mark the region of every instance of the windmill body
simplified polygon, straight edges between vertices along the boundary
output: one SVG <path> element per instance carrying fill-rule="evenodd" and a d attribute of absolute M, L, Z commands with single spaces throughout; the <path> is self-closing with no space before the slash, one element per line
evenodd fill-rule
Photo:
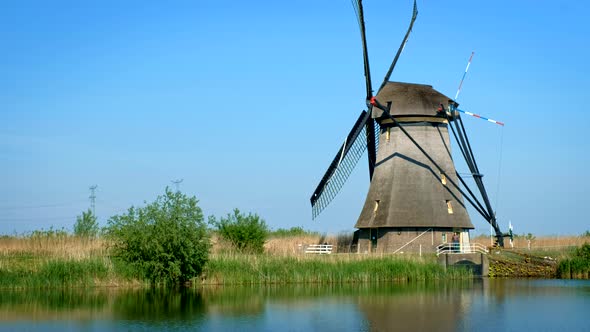
<path fill-rule="evenodd" d="M 379 144 L 374 171 L 367 197 L 355 227 L 359 229 L 356 234 L 358 252 L 393 252 L 403 247 L 403 251 L 435 251 L 436 246 L 446 242 L 451 243 L 454 235 L 461 244 L 467 244 L 469 240 L 468 231 L 474 228 L 465 207 L 461 193 L 448 183 L 458 182 L 451 153 L 450 139 L 448 131 L 448 119 L 445 114 L 438 111 L 439 106 L 448 104 L 449 98 L 427 85 L 393 82 L 388 82 L 376 97 L 382 103 L 392 102 L 390 113 L 422 147 L 444 171 L 443 175 L 435 166 L 406 136 L 392 120 L 377 108 L 373 109 L 372 116 L 380 127 Z"/>

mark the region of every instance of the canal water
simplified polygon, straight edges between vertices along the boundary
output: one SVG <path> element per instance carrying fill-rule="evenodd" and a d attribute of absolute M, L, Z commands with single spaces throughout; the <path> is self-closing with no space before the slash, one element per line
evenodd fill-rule
<path fill-rule="evenodd" d="M 590 331 L 590 280 L 497 280 L 479 279 L 465 282 L 412 283 L 402 284 L 286 285 L 239 287 L 209 287 L 197 290 L 183 289 L 170 291 L 158 290 L 86 289 L 19 291 L 0 291 L 0 330 L 13 331 L 44 331 L 163 330 L 234 331 L 491 331 Z"/>

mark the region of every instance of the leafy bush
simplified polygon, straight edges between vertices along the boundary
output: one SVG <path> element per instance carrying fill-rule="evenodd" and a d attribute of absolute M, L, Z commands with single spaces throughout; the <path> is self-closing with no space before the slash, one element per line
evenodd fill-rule
<path fill-rule="evenodd" d="M 202 212 L 195 197 L 189 197 L 179 192 L 173 192 L 166 187 L 165 195 L 159 197 L 152 203 L 142 208 L 131 207 L 126 214 L 111 217 L 105 230 L 105 234 L 113 241 L 114 253 L 117 257 L 134 266 L 154 283 L 174 283 L 185 282 L 196 276 L 200 275 L 208 259 L 210 243 Z"/>
<path fill-rule="evenodd" d="M 210 217 L 209 221 L 217 230 L 220 236 L 230 242 L 234 248 L 241 252 L 252 253 L 262 253 L 264 250 L 264 244 L 268 235 L 268 228 L 264 220 L 260 218 L 257 214 L 253 214 L 243 215 L 238 209 L 234 209 L 233 214 L 228 214 L 226 218 L 221 218 L 218 222 L 214 217 Z"/>
<path fill-rule="evenodd" d="M 96 216 L 92 212 L 89 208 L 88 211 L 84 212 L 80 215 L 76 217 L 76 222 L 74 225 L 74 235 L 82 237 L 96 237 L 98 234 L 99 228 Z"/>

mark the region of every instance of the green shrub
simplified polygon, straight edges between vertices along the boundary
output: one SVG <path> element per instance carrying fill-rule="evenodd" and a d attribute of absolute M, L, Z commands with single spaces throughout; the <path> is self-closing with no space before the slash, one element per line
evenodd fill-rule
<path fill-rule="evenodd" d="M 166 187 L 165 195 L 159 197 L 152 203 L 142 208 L 131 207 L 126 214 L 111 217 L 105 230 L 105 235 L 113 241 L 114 253 L 118 258 L 132 265 L 153 282 L 171 284 L 188 281 L 192 278 L 200 275 L 208 259 L 210 243 L 202 212 L 195 197 L 188 197 L 180 192 L 173 192 Z"/>
<path fill-rule="evenodd" d="M 233 214 L 229 214 L 224 218 L 222 217 L 218 222 L 214 217 L 210 217 L 209 221 L 217 230 L 220 236 L 230 242 L 234 248 L 241 252 L 254 253 L 262 253 L 264 250 L 264 244 L 268 235 L 268 228 L 264 220 L 260 218 L 257 214 L 253 214 L 243 215 L 238 209 L 234 209 Z"/>
<path fill-rule="evenodd" d="M 76 222 L 74 225 L 74 235 L 81 237 L 96 237 L 98 234 L 99 228 L 96 216 L 92 212 L 89 208 L 88 211 L 84 212 L 80 215 L 76 217 Z"/>

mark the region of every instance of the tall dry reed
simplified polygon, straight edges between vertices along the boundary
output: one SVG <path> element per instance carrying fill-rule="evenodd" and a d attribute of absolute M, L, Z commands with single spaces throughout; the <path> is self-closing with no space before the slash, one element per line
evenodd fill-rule
<path fill-rule="evenodd" d="M 543 236 L 537 237 L 533 236 L 530 240 L 523 236 L 518 236 L 514 238 L 513 245 L 513 249 L 529 249 L 529 242 L 531 250 L 539 250 L 546 249 L 550 250 L 563 248 L 566 249 L 569 247 L 578 247 L 586 243 L 590 243 L 590 236 Z M 491 241 L 489 236 L 478 236 L 472 239 L 472 242 L 478 243 L 486 247 L 491 245 Z M 511 248 L 507 238 L 505 238 L 505 248 Z"/>
<path fill-rule="evenodd" d="M 22 254 L 27 254 L 35 256 L 61 258 L 75 260 L 80 260 L 98 256 L 102 256 L 106 255 L 107 249 L 107 241 L 101 238 L 84 238 L 67 235 L 61 235 L 59 236 L 34 236 L 10 237 L 6 236 L 0 237 L 0 256 L 8 256 Z"/>

